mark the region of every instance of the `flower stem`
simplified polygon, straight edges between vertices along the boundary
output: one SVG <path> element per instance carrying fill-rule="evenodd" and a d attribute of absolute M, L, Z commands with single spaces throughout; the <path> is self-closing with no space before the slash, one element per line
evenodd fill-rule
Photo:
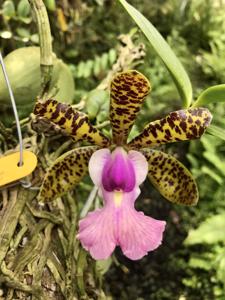
<path fill-rule="evenodd" d="M 82 210 L 80 214 L 80 217 L 83 218 L 85 217 L 89 210 L 96 196 L 98 189 L 98 187 L 94 186 L 90 193 Z"/>
<path fill-rule="evenodd" d="M 48 90 L 51 79 L 52 71 L 53 67 L 52 44 L 51 32 L 50 27 L 47 11 L 45 6 L 42 0 L 29 0 L 30 5 L 32 10 L 37 24 L 40 44 L 40 58 L 41 78 L 42 78 L 40 98 L 41 98 L 45 95 Z"/>

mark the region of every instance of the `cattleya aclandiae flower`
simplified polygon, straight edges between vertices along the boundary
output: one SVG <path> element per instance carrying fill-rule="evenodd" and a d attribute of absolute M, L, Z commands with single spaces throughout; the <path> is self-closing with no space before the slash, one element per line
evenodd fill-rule
<path fill-rule="evenodd" d="M 116 75 L 111 83 L 110 118 L 112 129 L 112 141 L 106 137 L 90 123 L 87 116 L 69 106 L 50 99 L 43 103 L 37 103 L 34 113 L 39 116 L 44 117 L 58 125 L 76 141 L 86 140 L 98 146 L 81 147 L 69 151 L 57 159 L 47 172 L 42 185 L 39 196 L 39 201 L 47 201 L 63 194 L 79 182 L 89 169 L 90 178 L 98 188 L 100 195 L 103 199 L 103 207 L 92 212 L 79 222 L 79 229 L 77 237 L 85 249 L 89 251 L 94 259 L 107 259 L 118 244 L 125 255 L 132 260 L 140 259 L 150 251 L 155 249 L 161 244 L 163 232 L 165 228 L 165 221 L 156 220 L 143 214 L 135 209 L 134 204 L 140 192 L 139 186 L 145 179 L 146 175 L 163 196 L 170 201 L 181 204 L 192 205 L 196 204 L 198 200 L 198 192 L 196 184 L 189 171 L 178 161 L 174 157 L 153 148 L 162 144 L 199 138 L 204 132 L 211 120 L 211 113 L 205 108 L 192 108 L 172 112 L 164 118 L 152 122 L 145 126 L 143 132 L 128 143 L 127 138 L 144 99 L 150 90 L 150 85 L 147 79 L 140 73 L 134 70 L 130 70 Z"/>

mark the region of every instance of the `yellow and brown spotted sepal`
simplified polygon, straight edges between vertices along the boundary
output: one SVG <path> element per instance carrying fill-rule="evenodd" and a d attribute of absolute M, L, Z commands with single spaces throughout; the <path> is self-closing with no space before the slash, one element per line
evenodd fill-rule
<path fill-rule="evenodd" d="M 195 181 L 191 174 L 185 166 L 172 156 L 167 154 L 160 151 L 153 150 L 147 149 L 140 150 L 145 156 L 148 162 L 149 168 L 148 173 L 148 177 L 157 190 L 168 200 L 174 203 L 185 205 L 196 205 L 199 197 L 198 192 L 197 186 Z"/>
<path fill-rule="evenodd" d="M 98 148 L 94 146 L 90 146 L 88 147 L 84 147 L 71 150 L 67 152 L 58 158 L 48 170 L 44 178 L 38 197 L 38 201 L 45 202 L 53 200 L 57 197 L 59 197 L 64 194 L 71 189 L 82 180 L 83 176 L 87 173 L 88 169 L 88 163 L 91 156 Z"/>
<path fill-rule="evenodd" d="M 114 77 L 111 83 L 111 89 L 110 112 L 110 119 L 112 127 L 113 137 L 113 142 L 118 145 L 125 144 L 130 130 L 140 109 L 144 99 L 150 91 L 150 84 L 146 77 L 140 73 L 134 70 L 130 70 L 118 74 Z"/>
<path fill-rule="evenodd" d="M 100 146 L 104 147 L 109 145 L 109 139 L 103 135 L 99 130 L 92 126 L 88 118 L 85 114 L 73 109 L 70 105 L 60 103 L 53 99 L 49 99 L 43 103 L 38 102 L 34 109 L 34 114 L 38 116 L 44 117 L 50 121 L 57 125 L 73 138 L 76 141 L 86 140 L 91 143 Z"/>
<path fill-rule="evenodd" d="M 212 116 L 208 109 L 199 107 L 197 108 L 192 108 L 185 110 L 181 110 L 172 112 L 167 116 L 163 119 L 157 120 L 146 125 L 142 133 L 131 141 L 128 145 L 133 148 L 150 147 L 158 146 L 158 145 L 180 141 L 189 140 L 200 138 L 210 124 Z"/>

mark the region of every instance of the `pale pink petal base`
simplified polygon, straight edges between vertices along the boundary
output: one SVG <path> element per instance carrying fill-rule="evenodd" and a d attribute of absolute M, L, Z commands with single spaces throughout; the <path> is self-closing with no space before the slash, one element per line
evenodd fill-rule
<path fill-rule="evenodd" d="M 134 207 L 134 202 L 139 193 L 139 189 L 137 189 L 129 193 L 123 193 L 123 197 L 120 205 L 114 203 L 115 196 L 114 192 L 108 192 L 103 189 L 103 194 L 106 204 L 104 208 L 88 214 L 79 224 L 79 231 L 78 238 L 81 242 L 84 248 L 89 251 L 92 257 L 97 260 L 109 258 L 117 244 L 120 246 L 125 256 L 133 260 L 141 259 L 144 256 L 149 252 L 157 248 L 161 243 L 166 222 L 153 219 L 153 218 L 146 216 L 141 212 L 136 211 Z"/>
<path fill-rule="evenodd" d="M 83 247 L 88 251 L 89 251 L 92 257 L 97 260 L 107 259 L 111 255 L 114 250 L 116 246 L 116 242 L 114 230 L 114 223 L 113 212 L 111 212 L 109 208 L 103 208 L 90 213 L 82 220 L 79 223 L 79 232 L 77 237 L 81 242 Z"/>
<path fill-rule="evenodd" d="M 143 154 L 139 152 L 134 150 L 130 150 L 128 153 L 128 158 L 132 164 L 134 168 L 135 172 L 136 180 L 136 186 L 139 186 L 146 178 L 148 171 L 148 163 L 146 159 Z"/>
<path fill-rule="evenodd" d="M 96 186 L 101 186 L 102 184 L 102 177 L 103 169 L 107 161 L 110 159 L 111 155 L 110 150 L 106 148 L 101 148 L 103 149 L 98 150 L 92 154 L 92 155 L 89 161 L 89 174 L 92 180 Z"/>
<path fill-rule="evenodd" d="M 144 256 L 150 251 L 155 250 L 161 244 L 166 223 L 165 221 L 160 221 L 147 216 L 145 216 L 143 212 L 139 212 L 134 209 L 122 209 L 120 212 L 118 231 L 118 238 L 119 244 L 125 256 L 133 260 L 137 260 L 142 258 Z"/>

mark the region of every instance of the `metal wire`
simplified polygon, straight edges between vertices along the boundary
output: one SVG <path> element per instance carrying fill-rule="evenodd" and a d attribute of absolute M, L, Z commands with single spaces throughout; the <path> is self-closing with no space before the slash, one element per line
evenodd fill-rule
<path fill-rule="evenodd" d="M 0 61 L 2 68 L 2 69 L 5 79 L 8 89 L 14 114 L 16 123 L 17 131 L 19 142 L 20 155 L 19 162 L 19 166 L 22 166 L 23 164 L 23 143 L 21 129 L 18 114 L 14 97 L 10 84 L 7 74 L 5 66 L 1 52 L 0 53 Z"/>

